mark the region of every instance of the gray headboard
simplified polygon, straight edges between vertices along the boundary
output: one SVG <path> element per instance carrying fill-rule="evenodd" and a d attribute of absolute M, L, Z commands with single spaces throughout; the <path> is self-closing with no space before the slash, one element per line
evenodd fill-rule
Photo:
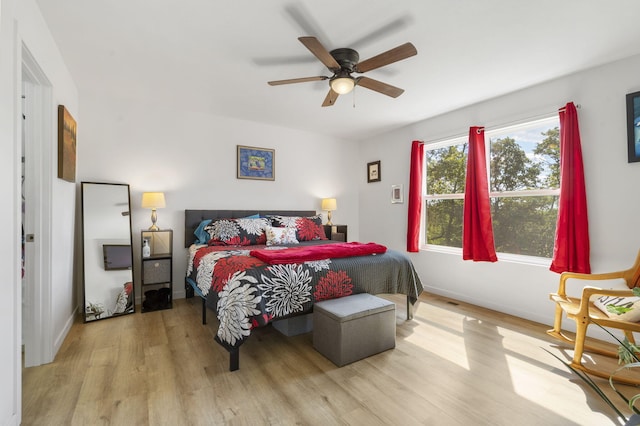
<path fill-rule="evenodd" d="M 265 215 L 305 216 L 312 216 L 318 213 L 314 210 L 185 210 L 185 247 L 189 247 L 195 240 L 194 232 L 202 220 L 212 219 L 231 218 L 240 218 L 256 214 Z"/>

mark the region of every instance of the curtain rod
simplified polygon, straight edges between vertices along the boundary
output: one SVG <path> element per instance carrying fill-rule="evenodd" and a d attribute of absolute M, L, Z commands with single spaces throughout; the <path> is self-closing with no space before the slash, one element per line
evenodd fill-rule
<path fill-rule="evenodd" d="M 514 120 L 506 123 L 494 124 L 481 127 L 486 131 L 491 132 L 497 130 L 504 129 L 512 126 L 516 126 L 524 123 L 528 123 L 532 121 L 541 120 L 551 117 L 559 112 L 563 112 L 566 110 L 566 106 L 562 106 L 558 110 L 525 118 L 518 120 Z M 580 109 L 580 104 L 575 104 L 576 109 Z M 485 129 L 489 128 L 489 130 Z"/>
<path fill-rule="evenodd" d="M 566 105 L 565 107 L 561 107 L 558 111 L 559 112 L 565 112 L 566 110 Z M 580 109 L 581 107 L 581 105 L 579 104 L 575 104 L 576 109 Z"/>
<path fill-rule="evenodd" d="M 559 112 L 563 112 L 566 110 L 566 106 L 563 106 L 556 111 L 540 114 L 522 119 L 500 124 L 485 126 L 482 128 L 490 128 L 489 132 L 496 130 L 502 129 L 526 123 L 551 117 Z M 580 104 L 575 104 L 576 110 L 581 108 Z"/>
<path fill-rule="evenodd" d="M 528 117 L 526 118 L 505 123 L 498 124 L 485 126 L 479 126 L 478 132 L 481 129 L 486 130 L 487 127 L 492 128 L 489 131 L 505 128 L 516 125 L 551 117 L 556 111 L 546 113 Z M 464 134 L 456 135 L 453 136 L 441 138 L 432 141 L 422 142 L 426 145 L 431 145 L 440 143 L 451 140 L 464 138 L 464 137 L 468 136 L 468 133 Z M 565 105 L 557 110 L 557 112 L 564 112 L 566 109 Z M 576 109 L 580 109 L 581 105 L 579 104 L 575 104 Z"/>

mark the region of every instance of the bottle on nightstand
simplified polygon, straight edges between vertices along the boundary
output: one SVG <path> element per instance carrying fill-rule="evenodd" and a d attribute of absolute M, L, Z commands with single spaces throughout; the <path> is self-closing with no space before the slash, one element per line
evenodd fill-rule
<path fill-rule="evenodd" d="M 142 256 L 145 258 L 150 257 L 151 253 L 148 239 L 144 239 L 143 242 L 142 252 Z"/>

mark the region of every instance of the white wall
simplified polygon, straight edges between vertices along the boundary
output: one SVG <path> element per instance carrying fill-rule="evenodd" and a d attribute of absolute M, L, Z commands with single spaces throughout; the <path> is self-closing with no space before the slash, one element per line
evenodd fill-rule
<path fill-rule="evenodd" d="M 51 84 L 50 122 L 54 124 L 58 104 L 65 104 L 74 115 L 78 117 L 77 91 L 35 3 L 31 0 L 1 0 L 0 5 L 0 167 L 0 184 L 4 201 L 0 208 L 0 222 L 6 225 L 0 229 L 0 280 L 3 284 L 3 296 L 0 300 L 0 341 L 4 342 L 5 347 L 0 353 L 0 424 L 19 424 L 21 417 L 21 280 L 20 268 L 21 204 L 20 200 L 21 174 L 21 68 L 23 42 L 33 55 Z M 73 224 L 74 216 L 64 212 L 74 210 L 74 185 L 55 182 L 55 175 L 45 177 L 50 186 L 44 189 L 50 197 L 50 202 L 46 207 L 57 227 L 48 232 L 53 252 L 48 280 L 54 299 L 48 301 L 51 305 L 46 332 L 52 345 L 61 343 L 72 318 L 75 305 L 72 296 Z M 53 124 L 44 135 L 43 145 L 55 147 L 57 142 L 56 128 Z M 57 174 L 57 156 L 54 148 L 44 160 L 48 165 L 45 169 L 53 174 Z M 49 347 L 48 352 L 54 354 L 58 347 Z"/>
<path fill-rule="evenodd" d="M 352 160 L 357 157 L 357 145 L 346 141 L 284 128 L 193 112 L 168 102 L 164 105 L 144 105 L 117 98 L 94 97 L 91 93 L 81 93 L 83 120 L 79 122 L 78 165 L 78 180 L 127 183 L 131 185 L 134 256 L 137 266 L 140 256 L 140 231 L 151 226 L 150 211 L 140 208 L 142 191 L 165 191 L 167 208 L 158 210 L 158 227 L 174 229 L 174 297 L 183 297 L 187 254 L 184 244 L 184 209 L 304 209 L 320 211 L 320 198 L 337 197 L 338 210 L 333 213 L 333 222 L 350 225 L 349 239 L 357 240 L 358 196 L 357 176 L 362 172 L 352 167 Z M 236 145 L 245 145 L 275 149 L 275 181 L 236 179 Z M 140 272 L 136 269 L 136 297 L 140 297 Z"/>
<path fill-rule="evenodd" d="M 469 126 L 482 125 L 491 128 L 554 112 L 570 101 L 580 105 L 578 112 L 585 168 L 589 213 L 592 272 L 600 272 L 625 269 L 631 266 L 640 247 L 640 229 L 637 225 L 640 198 L 637 185 L 640 180 L 640 163 L 627 163 L 627 148 L 625 94 L 640 90 L 640 56 L 582 72 L 436 117 L 360 143 L 360 163 L 382 159 L 382 183 L 360 183 L 360 237 L 365 240 L 374 239 L 404 251 L 406 246 L 407 203 L 392 205 L 389 200 L 390 184 L 405 184 L 405 197 L 408 189 L 410 146 L 412 140 L 434 141 L 467 134 Z M 547 294 L 557 289 L 558 275 L 549 271 L 547 265 L 539 266 L 503 261 L 493 264 L 462 261 L 461 255 L 422 251 L 411 255 L 427 291 L 447 296 L 546 324 L 552 324 L 553 304 Z"/>

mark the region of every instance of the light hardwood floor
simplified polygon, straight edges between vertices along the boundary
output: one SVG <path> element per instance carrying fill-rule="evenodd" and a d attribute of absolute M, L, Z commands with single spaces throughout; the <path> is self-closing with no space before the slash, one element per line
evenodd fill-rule
<path fill-rule="evenodd" d="M 397 348 L 338 369 L 312 347 L 311 333 L 287 338 L 271 327 L 256 330 L 240 351 L 240 371 L 228 372 L 228 354 L 213 339 L 216 324 L 214 312 L 209 311 L 210 325 L 201 325 L 200 299 L 176 300 L 171 310 L 125 316 L 87 324 L 75 323 L 53 363 L 23 370 L 23 425 L 263 425 L 463 425 L 611 425 L 622 424 L 599 397 L 542 348 L 566 358 L 572 353 L 545 334 L 546 326 L 424 293 L 416 307 L 414 320 L 405 322 L 403 297 L 388 296 L 397 303 Z M 608 383 L 597 381 L 606 390 Z M 634 394 L 640 390 L 624 388 Z"/>

